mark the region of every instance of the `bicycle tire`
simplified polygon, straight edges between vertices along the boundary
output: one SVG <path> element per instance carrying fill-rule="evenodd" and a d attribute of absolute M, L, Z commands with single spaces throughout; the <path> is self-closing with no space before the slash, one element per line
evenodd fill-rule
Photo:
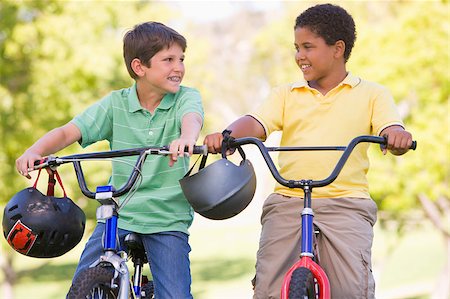
<path fill-rule="evenodd" d="M 111 287 L 111 282 L 113 278 L 114 274 L 114 270 L 110 267 L 109 268 L 103 267 L 92 267 L 94 268 L 89 268 L 80 273 L 73 283 L 71 287 L 67 296 L 67 299 L 79 299 L 83 298 L 90 299 L 117 299 L 117 291 Z"/>
<path fill-rule="evenodd" d="M 143 285 L 141 292 L 141 298 L 144 299 L 150 299 L 154 298 L 154 286 L 153 281 L 150 281 Z"/>
<path fill-rule="evenodd" d="M 290 281 L 288 299 L 316 299 L 314 277 L 312 273 L 309 269 L 304 267 L 300 267 L 293 272 Z"/>

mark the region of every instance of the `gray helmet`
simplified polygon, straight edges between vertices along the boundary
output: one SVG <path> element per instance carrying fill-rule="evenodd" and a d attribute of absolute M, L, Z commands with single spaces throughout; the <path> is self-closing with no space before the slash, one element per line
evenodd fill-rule
<path fill-rule="evenodd" d="M 204 168 L 202 166 L 206 161 L 206 156 L 204 156 L 199 171 L 189 177 L 190 171 L 180 181 L 181 187 L 186 198 L 196 212 L 209 219 L 218 220 L 230 218 L 238 214 L 247 207 L 253 198 L 256 187 L 256 178 L 253 167 L 250 161 L 246 159 L 242 151 L 239 147 L 238 149 L 243 159 L 238 166 L 225 158 L 220 159 Z"/>

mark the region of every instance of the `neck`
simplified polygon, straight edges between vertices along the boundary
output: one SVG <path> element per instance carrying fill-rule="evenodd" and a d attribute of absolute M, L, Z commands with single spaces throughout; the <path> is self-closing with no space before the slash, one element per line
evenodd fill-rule
<path fill-rule="evenodd" d="M 324 95 L 325 95 L 331 90 L 337 86 L 345 79 L 348 74 L 345 70 L 342 72 L 340 72 L 336 74 L 321 78 L 319 80 L 309 81 L 308 80 L 308 85 L 313 88 L 317 90 Z"/>
<path fill-rule="evenodd" d="M 136 87 L 138 99 L 142 107 L 149 111 L 149 112 L 153 113 L 156 108 L 157 108 L 164 96 L 165 95 L 161 93 L 154 90 L 152 90 L 138 83 L 137 82 L 137 87 Z"/>

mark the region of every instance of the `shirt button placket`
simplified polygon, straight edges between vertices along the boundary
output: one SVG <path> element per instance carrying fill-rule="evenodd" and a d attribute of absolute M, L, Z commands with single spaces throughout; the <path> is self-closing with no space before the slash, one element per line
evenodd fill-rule
<path fill-rule="evenodd" d="M 152 117 L 150 117 L 149 124 L 148 140 L 149 144 L 153 144 L 152 143 L 154 140 L 154 129 L 152 127 L 153 122 Z"/>

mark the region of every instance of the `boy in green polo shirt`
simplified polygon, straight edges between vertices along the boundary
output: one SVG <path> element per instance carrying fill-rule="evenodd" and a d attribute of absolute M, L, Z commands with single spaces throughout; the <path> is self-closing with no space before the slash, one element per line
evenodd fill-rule
<path fill-rule="evenodd" d="M 187 146 L 191 155 L 203 123 L 203 111 L 200 94 L 197 90 L 180 85 L 185 72 L 184 57 L 186 42 L 184 37 L 169 27 L 157 22 L 149 22 L 137 25 L 124 36 L 123 55 L 128 72 L 135 81 L 133 86 L 112 92 L 77 116 L 67 124 L 48 132 L 28 149 L 16 160 L 16 169 L 23 175 L 29 178 L 28 169 L 32 167 L 34 162 L 44 156 L 52 154 L 76 142 L 84 147 L 101 140 L 108 140 L 111 150 L 150 146 L 159 146 L 170 144 L 171 155 L 167 158 L 160 156 L 149 156 L 142 170 L 142 183 L 132 198 L 120 211 L 119 228 L 119 235 L 122 242 L 125 235 L 132 231 L 140 234 L 147 252 L 154 281 L 156 298 L 192 298 L 190 287 L 191 283 L 188 236 L 188 229 L 193 219 L 193 211 L 183 195 L 178 182 L 188 170 L 189 158 L 181 158 L 179 162 L 175 163 L 180 157 L 184 157 L 184 150 Z M 102 251 L 102 236 L 104 229 L 104 223 L 98 223 L 83 252 L 74 277 L 98 259 Z M 118 188 L 124 184 L 132 170 L 130 165 L 114 162 L 111 183 Z"/>
<path fill-rule="evenodd" d="M 311 7 L 297 17 L 294 28 L 295 60 L 303 74 L 304 80 L 273 89 L 268 99 L 253 113 L 242 117 L 227 127 L 235 138 L 250 136 L 266 139 L 271 132 L 282 131 L 281 146 L 346 145 L 356 136 L 373 134 L 388 137 L 387 149 L 397 156 L 407 152 L 412 143 L 412 135 L 405 130 L 391 95 L 388 90 L 378 84 L 366 81 L 347 72 L 346 63 L 353 47 L 356 35 L 354 20 L 342 7 L 327 4 Z M 369 165 L 367 153 L 368 144 L 360 144 L 355 149 L 339 176 L 331 185 L 314 189 L 312 204 L 315 214 L 314 221 L 321 231 L 318 242 L 321 265 L 329 277 L 332 299 L 374 298 L 374 282 L 371 269 L 371 249 L 373 238 L 373 226 L 376 220 L 377 206 L 370 197 L 366 176 Z M 262 228 L 256 266 L 256 281 L 254 299 L 280 298 L 283 276 L 300 256 L 300 240 L 301 230 L 299 218 L 303 207 L 302 190 L 288 188 L 277 184 L 274 192 L 265 201 L 261 218 Z M 339 153 L 308 152 L 304 153 L 280 152 L 279 157 L 280 174 L 287 179 L 323 179 L 330 174 L 339 157 Z M 222 133 L 214 133 L 206 137 L 204 142 L 211 152 L 220 152 Z"/>

